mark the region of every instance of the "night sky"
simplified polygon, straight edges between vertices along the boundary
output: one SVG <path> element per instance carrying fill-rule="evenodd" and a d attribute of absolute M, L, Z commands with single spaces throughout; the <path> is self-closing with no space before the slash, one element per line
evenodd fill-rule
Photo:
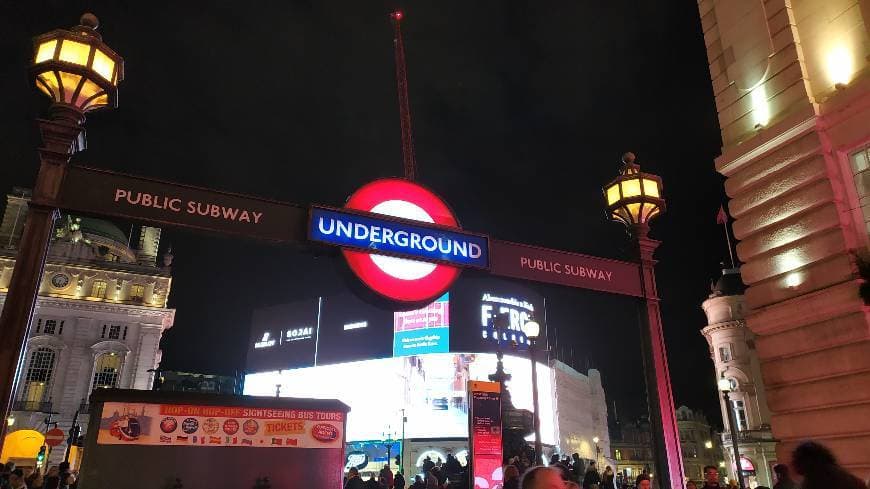
<path fill-rule="evenodd" d="M 58 27 L 74 26 L 85 10 L 99 15 L 103 39 L 126 60 L 126 78 L 120 87 L 120 108 L 88 116 L 88 148 L 73 161 L 103 168 L 291 202 L 340 205 L 353 190 L 374 178 L 401 175 L 402 162 L 389 11 L 402 6 L 419 179 L 449 201 L 465 228 L 509 240 L 615 258 L 629 257 L 624 228 L 604 218 L 601 187 L 616 175 L 621 153 L 634 150 L 643 169 L 662 175 L 669 211 L 653 225 L 652 237 L 663 240 L 657 271 L 676 403 L 703 409 L 715 424 L 720 424 L 711 363 L 700 329 L 706 324 L 700 305 L 728 252 L 715 216 L 725 195 L 712 163 L 721 145 L 696 1 L 614 0 L 607 2 L 563 2 L 506 0 L 389 2 L 351 0 L 259 2 L 86 2 L 69 0 L 0 2 L 0 91 L 3 95 L 0 187 L 31 186 L 36 174 L 38 136 L 34 120 L 48 105 L 27 79 L 31 37 Z M 178 309 L 175 326 L 164 335 L 162 368 L 227 373 L 243 368 L 252 309 L 309 296 L 312 290 L 328 293 L 347 289 L 343 261 L 286 248 L 165 228 L 162 245 L 172 244 L 175 258 L 170 306 Z M 560 356 L 580 369 L 593 365 L 602 371 L 608 396 L 623 419 L 645 411 L 635 313 L 629 300 L 592 292 L 534 286 L 548 297 L 548 322 L 559 338 Z"/>

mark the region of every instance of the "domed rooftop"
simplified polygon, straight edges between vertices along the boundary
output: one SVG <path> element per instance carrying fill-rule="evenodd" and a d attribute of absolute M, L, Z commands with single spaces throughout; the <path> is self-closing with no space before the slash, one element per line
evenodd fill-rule
<path fill-rule="evenodd" d="M 711 296 L 725 296 L 742 295 L 747 287 L 743 282 L 738 268 L 734 268 L 722 269 L 722 275 L 718 280 L 711 288 Z"/>
<path fill-rule="evenodd" d="M 110 239 L 126 246 L 128 239 L 124 232 L 119 229 L 116 225 L 108 221 L 85 217 L 81 217 L 80 226 L 81 233 L 87 235 L 87 234 L 99 236 L 105 238 Z"/>

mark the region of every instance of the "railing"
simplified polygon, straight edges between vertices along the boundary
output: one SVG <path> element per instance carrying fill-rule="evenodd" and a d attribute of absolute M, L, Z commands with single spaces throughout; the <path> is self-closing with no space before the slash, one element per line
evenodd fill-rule
<path fill-rule="evenodd" d="M 47 412 L 52 412 L 52 401 L 36 401 L 20 400 L 13 403 L 13 410 L 22 411 Z"/>
<path fill-rule="evenodd" d="M 770 430 L 743 430 L 738 432 L 738 441 L 742 442 L 776 441 Z M 728 432 L 722 432 L 722 439 L 723 443 L 730 444 L 731 442 L 731 434 Z"/>

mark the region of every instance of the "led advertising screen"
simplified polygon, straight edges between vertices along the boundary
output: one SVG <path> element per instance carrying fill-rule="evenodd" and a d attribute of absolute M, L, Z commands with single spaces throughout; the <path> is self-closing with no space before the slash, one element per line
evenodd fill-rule
<path fill-rule="evenodd" d="M 326 365 L 372 359 L 452 352 L 496 352 L 499 346 L 506 352 L 525 356 L 530 341 L 523 332 L 523 325 L 530 320 L 536 320 L 541 326 L 540 344 L 546 344 L 546 316 L 544 299 L 533 291 L 514 282 L 489 278 L 463 277 L 455 283 L 451 291 L 424 307 L 411 311 L 394 311 L 371 304 L 350 293 L 327 296 L 257 310 L 254 314 L 248 355 L 247 372 L 257 372 Z M 499 336 L 495 330 L 495 322 L 498 315 L 504 318 Z"/>
<path fill-rule="evenodd" d="M 429 353 L 441 353 L 449 351 L 449 329 L 450 323 L 449 292 L 424 308 L 410 311 L 398 311 L 394 313 L 393 350 L 393 356 L 400 356 L 417 355 Z"/>
<path fill-rule="evenodd" d="M 245 380 L 245 395 L 274 396 L 276 384 L 282 384 L 281 396 L 323 399 L 337 399 L 351 406 L 347 427 L 347 441 L 383 439 L 385 432 L 402 433 L 402 408 L 408 421 L 404 424 L 406 438 L 468 437 L 468 402 L 466 385 L 469 380 L 485 381 L 496 369 L 496 354 L 436 353 L 416 356 L 397 357 L 280 371 L 249 374 Z M 508 354 L 504 358 L 504 369 L 513 376 L 507 384 L 513 404 L 520 409 L 532 410 L 531 365 L 529 359 Z M 545 444 L 556 442 L 554 420 L 554 414 L 552 377 L 548 365 L 539 363 L 537 367 L 542 438 Z"/>
<path fill-rule="evenodd" d="M 254 312 L 247 358 L 247 367 L 249 371 L 282 369 L 304 367 L 314 365 L 317 340 L 317 329 L 319 298 L 259 309 Z"/>

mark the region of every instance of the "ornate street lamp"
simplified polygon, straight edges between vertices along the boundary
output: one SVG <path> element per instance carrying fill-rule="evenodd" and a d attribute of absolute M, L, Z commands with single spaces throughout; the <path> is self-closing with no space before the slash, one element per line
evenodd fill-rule
<path fill-rule="evenodd" d="M 662 196 L 662 182 L 660 177 L 641 171 L 633 153 L 628 152 L 623 155 L 621 173 L 603 189 L 609 218 L 624 224 L 636 243 L 640 269 L 641 292 L 645 303 L 645 313 L 640 315 L 642 323 L 640 330 L 641 347 L 656 460 L 656 471 L 659 475 L 661 488 L 682 488 L 684 476 L 679 439 L 665 347 L 654 270 L 655 261 L 653 254 L 661 242 L 648 238 L 649 222 L 665 211 L 665 201 Z"/>
<path fill-rule="evenodd" d="M 34 41 L 35 56 L 31 71 L 38 88 L 51 98 L 54 106 L 70 108 L 74 112 L 83 113 L 106 106 L 117 107 L 117 85 L 123 78 L 123 59 L 102 42 L 101 36 L 97 33 L 98 19 L 92 14 L 87 13 L 81 16 L 80 25 L 68 30 L 58 29 L 37 37 Z"/>
<path fill-rule="evenodd" d="M 593 442 L 595 443 L 596 453 L 596 466 L 597 464 L 596 470 L 600 470 L 600 454 L 601 452 L 599 443 L 600 441 L 599 437 L 595 436 L 594 438 L 593 436 Z"/>
<path fill-rule="evenodd" d="M 723 377 L 718 380 L 717 384 L 718 388 L 722 393 L 729 423 L 730 435 L 733 447 L 736 474 L 740 489 L 745 489 L 745 484 L 742 471 L 741 460 L 738 441 L 739 435 L 739 427 L 736 421 L 730 397 L 730 393 L 736 386 L 732 384 L 731 380 Z"/>
<path fill-rule="evenodd" d="M 629 152 L 622 157 L 623 165 L 620 175 L 604 188 L 607 204 L 607 209 L 611 219 L 622 222 L 633 232 L 637 232 L 638 228 L 648 228 L 649 221 L 665 211 L 665 202 L 662 197 L 662 182 L 660 177 L 655 175 L 641 172 L 638 164 L 634 163 L 635 155 Z"/>
<path fill-rule="evenodd" d="M 521 327 L 524 333 L 530 342 L 528 350 L 531 363 L 532 389 L 533 399 L 533 421 L 535 441 L 535 464 L 543 463 L 542 459 L 543 455 L 540 427 L 540 419 L 538 393 L 537 376 L 535 354 L 534 356 L 537 339 L 540 333 L 540 325 L 534 321 L 528 321 Z"/>
<path fill-rule="evenodd" d="M 17 252 L 14 269 L 0 320 L 0 328 L 6 339 L 0 346 L 0 398 L 7 420 L 11 413 L 12 398 L 18 381 L 16 373 L 28 332 L 43 270 L 54 222 L 58 214 L 56 207 L 62 182 L 72 155 L 85 148 L 84 129 L 85 113 L 104 107 L 114 107 L 117 103 L 117 85 L 123 78 L 123 59 L 103 43 L 97 31 L 98 21 L 93 14 L 83 14 L 81 24 L 68 30 L 59 29 L 35 38 L 33 61 L 30 70 L 37 87 L 51 98 L 49 119 L 37 119 L 43 146 L 39 148 L 40 166 L 29 205 L 23 234 Z M 0 423 L 0 447 L 5 439 L 7 425 Z"/>

